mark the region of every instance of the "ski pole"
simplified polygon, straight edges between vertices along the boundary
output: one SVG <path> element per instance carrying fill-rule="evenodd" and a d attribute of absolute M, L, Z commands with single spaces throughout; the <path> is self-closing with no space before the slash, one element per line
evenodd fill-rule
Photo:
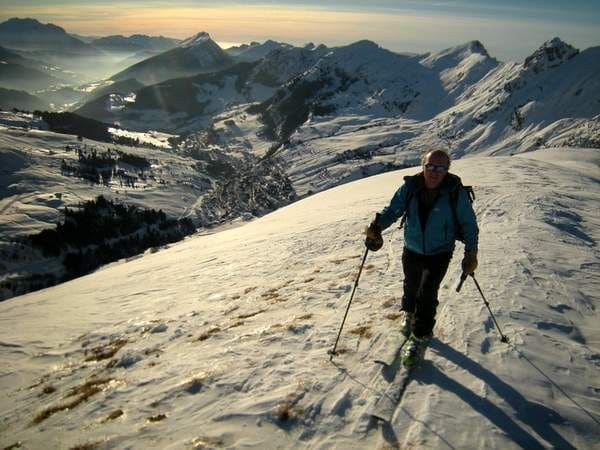
<path fill-rule="evenodd" d="M 467 274 L 463 272 L 461 275 L 460 280 L 456 288 L 456 292 L 460 292 L 461 289 L 463 284 L 466 279 L 468 275 Z"/>
<path fill-rule="evenodd" d="M 471 276 L 489 312 L 497 329 L 501 336 L 501 342 L 508 343 L 509 341 L 507 337 L 503 334 L 491 309 L 488 302 L 485 297 L 473 273 L 472 272 Z"/>
<path fill-rule="evenodd" d="M 336 340 L 332 349 L 327 352 L 330 354 L 330 361 L 332 360 L 334 355 L 336 355 L 336 349 L 346 318 L 348 314 L 353 297 L 356 290 L 361 273 L 369 250 L 366 248 L 354 285 L 347 307 L 338 333 Z"/>

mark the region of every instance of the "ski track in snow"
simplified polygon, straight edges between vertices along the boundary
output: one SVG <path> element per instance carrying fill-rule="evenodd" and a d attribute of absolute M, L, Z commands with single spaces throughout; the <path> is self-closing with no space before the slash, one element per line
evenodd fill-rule
<path fill-rule="evenodd" d="M 71 282 L 0 303 L 0 445 L 4 447 L 21 440 L 26 448 L 65 448 L 97 442 L 108 448 L 478 448 L 501 449 L 536 448 L 593 448 L 600 437 L 598 425 L 559 392 L 524 360 L 529 358 L 591 413 L 600 418 L 598 370 L 600 363 L 597 302 L 600 293 L 598 151 L 547 150 L 519 157 L 469 158 L 455 162 L 452 169 L 477 192 L 475 205 L 481 231 L 478 280 L 511 345 L 503 344 L 473 283 L 468 279 L 459 295 L 454 292 L 462 250 L 458 248 L 442 287 L 435 334 L 423 364 L 416 369 L 391 423 L 381 426 L 365 415 L 370 400 L 384 386 L 373 358 L 400 319 L 402 235 L 394 226 L 384 234 L 386 247 L 368 258 L 332 365 L 326 353 L 335 339 L 363 253 L 361 231 L 390 198 L 407 171 L 393 172 L 351 183 L 307 198 L 243 226 L 218 233 L 193 237 L 159 252 L 107 267 Z"/>

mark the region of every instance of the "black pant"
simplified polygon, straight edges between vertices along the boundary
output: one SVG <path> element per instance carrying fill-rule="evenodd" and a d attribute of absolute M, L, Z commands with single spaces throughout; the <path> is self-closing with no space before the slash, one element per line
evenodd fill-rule
<path fill-rule="evenodd" d="M 433 255 L 421 255 L 404 248 L 402 259 L 404 275 L 402 309 L 407 312 L 415 313 L 415 320 L 413 328 L 413 334 L 418 337 L 422 337 L 431 333 L 435 324 L 435 318 L 438 301 L 438 293 L 439 287 L 447 271 L 452 256 L 452 252 Z"/>

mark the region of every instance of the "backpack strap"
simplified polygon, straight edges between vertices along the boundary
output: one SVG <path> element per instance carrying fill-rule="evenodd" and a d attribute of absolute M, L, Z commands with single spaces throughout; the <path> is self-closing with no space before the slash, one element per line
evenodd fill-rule
<path fill-rule="evenodd" d="M 450 204 L 458 240 L 463 241 L 464 239 L 463 231 L 457 216 L 457 207 L 460 190 L 464 190 L 467 195 L 468 200 L 472 203 L 475 199 L 475 195 L 472 186 L 464 186 L 461 181 L 458 177 L 458 182 L 455 188 L 450 191 Z"/>
<path fill-rule="evenodd" d="M 408 214 L 410 203 L 412 199 L 418 190 L 415 185 L 416 183 L 416 179 L 419 175 L 418 173 L 417 175 L 404 177 L 405 182 L 407 187 L 407 191 L 405 201 L 405 210 L 402 216 L 398 229 L 402 229 L 406 222 Z"/>

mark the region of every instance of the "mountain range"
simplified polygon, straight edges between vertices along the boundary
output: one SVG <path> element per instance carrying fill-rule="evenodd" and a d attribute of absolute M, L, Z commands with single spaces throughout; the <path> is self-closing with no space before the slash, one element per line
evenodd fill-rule
<path fill-rule="evenodd" d="M 3 121 L 8 126 L 64 132 L 85 137 L 101 136 L 130 145 L 153 145 L 184 159 L 196 171 L 187 182 L 200 187 L 176 201 L 175 211 L 193 219 L 197 227 L 210 227 L 241 218 L 257 217 L 299 198 L 375 174 L 415 166 L 425 148 L 446 147 L 455 159 L 475 155 L 511 155 L 546 147 L 569 146 L 600 148 L 600 46 L 580 51 L 556 37 L 544 43 L 521 63 L 505 63 L 493 58 L 479 40 L 439 51 L 416 55 L 394 53 L 367 39 L 339 47 L 309 44 L 299 47 L 273 41 L 222 49 L 204 31 L 180 42 L 157 38 L 154 45 L 173 46 L 105 79 L 81 85 L 58 87 L 37 93 L 38 97 L 8 89 L 0 90 L 1 108 L 39 109 L 68 99 L 75 114 L 51 116 L 58 125 L 38 122 L 38 116 L 8 114 Z M 54 172 L 62 163 L 43 158 L 24 150 L 23 161 L 32 161 L 37 184 L 51 189 L 64 183 Z M 69 201 L 52 202 L 54 214 L 38 214 L 36 208 L 4 225 L 25 222 L 35 229 L 48 224 Z M 85 166 L 65 173 L 85 174 L 90 169 L 73 154 L 63 151 L 69 144 L 49 146 L 48 151 L 64 160 L 67 167 Z M 3 52 L 7 65 L 28 59 L 9 48 Z M 86 191 L 88 199 L 103 192 L 106 187 L 99 183 Z M 166 188 L 155 181 L 144 183 L 149 193 Z M 19 136 L 4 136 L 9 148 L 23 139 Z M 151 51 L 151 37 L 135 36 L 132 40 L 147 42 Z M 106 182 L 110 191 L 119 190 L 116 179 Z M 161 207 L 153 201 L 142 200 L 144 207 Z M 42 203 L 53 192 L 38 192 Z M 99 131 L 95 134 L 83 129 L 83 124 Z M 123 39 L 111 37 L 107 42 L 123 43 Z M 118 151 L 129 153 L 133 151 L 125 146 Z M 154 135 L 169 136 L 160 142 Z M 156 161 L 171 158 L 162 154 Z M 171 165 L 155 162 L 156 167 Z"/>

